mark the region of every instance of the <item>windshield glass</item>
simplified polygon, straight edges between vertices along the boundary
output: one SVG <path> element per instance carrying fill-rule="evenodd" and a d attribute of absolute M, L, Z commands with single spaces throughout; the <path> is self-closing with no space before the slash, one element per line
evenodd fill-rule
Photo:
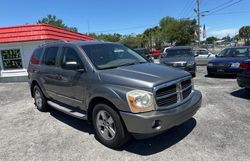
<path fill-rule="evenodd" d="M 179 50 L 168 50 L 166 56 L 167 57 L 171 57 L 169 58 L 174 57 L 191 57 L 195 55 L 193 54 L 192 50 L 188 49 L 181 49 Z"/>
<path fill-rule="evenodd" d="M 146 63 L 147 61 L 141 56 L 132 50 L 122 45 L 118 44 L 93 44 L 95 45 L 90 45 L 82 46 L 82 48 L 85 52 L 95 67 L 100 70 L 105 69 L 115 68 L 117 67 L 131 65 L 135 64 Z"/>
<path fill-rule="evenodd" d="M 227 48 L 229 49 L 225 49 L 221 51 L 218 55 L 220 57 L 249 57 L 249 53 L 248 48 Z"/>

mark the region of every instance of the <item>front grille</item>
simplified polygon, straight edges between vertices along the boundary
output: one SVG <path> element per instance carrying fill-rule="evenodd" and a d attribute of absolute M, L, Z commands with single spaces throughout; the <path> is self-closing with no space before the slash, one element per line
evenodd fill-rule
<path fill-rule="evenodd" d="M 177 94 L 171 96 L 170 97 L 157 100 L 157 105 L 160 106 L 168 106 L 177 102 Z"/>
<path fill-rule="evenodd" d="M 171 94 L 176 92 L 176 86 L 174 83 L 173 85 L 165 87 L 162 88 L 156 91 L 156 97 L 160 97 L 166 95 Z"/>
<path fill-rule="evenodd" d="M 169 85 L 161 85 L 160 87 L 156 88 L 155 94 L 156 100 L 156 102 L 159 107 L 162 106 L 170 106 L 179 102 L 180 102 L 189 96 L 192 91 L 192 86 L 191 79 L 186 79 L 188 80 L 178 81 Z"/>

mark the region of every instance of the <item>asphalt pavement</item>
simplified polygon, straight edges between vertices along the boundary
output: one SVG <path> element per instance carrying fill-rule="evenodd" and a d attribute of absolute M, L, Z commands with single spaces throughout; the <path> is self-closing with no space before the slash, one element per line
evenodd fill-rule
<path fill-rule="evenodd" d="M 131 160 L 140 161 L 151 160 L 149 161 L 172 160 L 212 160 L 225 161 L 236 160 L 245 161 L 250 160 L 250 94 L 246 91 L 238 87 L 235 78 L 213 78 L 207 77 L 205 67 L 198 67 L 198 71 L 197 76 L 194 80 L 195 88 L 201 91 L 203 95 L 203 100 L 202 107 L 194 117 L 178 127 L 173 128 L 158 136 L 144 140 L 132 140 L 125 146 L 117 150 L 109 149 L 98 142 L 93 135 L 93 128 L 87 122 L 73 118 L 58 111 L 52 109 L 50 112 L 44 113 L 39 112 L 34 106 L 34 102 L 30 95 L 28 83 L 0 83 L 0 161 L 10 160 L 21 161 L 37 160 L 52 161 L 60 160 L 85 161 L 127 161 Z"/>

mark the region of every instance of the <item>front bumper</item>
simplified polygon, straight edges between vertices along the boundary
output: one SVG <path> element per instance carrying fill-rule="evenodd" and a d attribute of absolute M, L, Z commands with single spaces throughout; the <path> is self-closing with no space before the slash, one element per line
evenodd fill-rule
<path fill-rule="evenodd" d="M 136 135 L 152 135 L 160 133 L 168 129 L 181 124 L 190 119 L 197 111 L 200 108 L 202 100 L 202 96 L 201 92 L 194 90 L 194 93 L 192 98 L 186 102 L 173 109 L 166 110 L 162 111 L 155 111 L 137 114 L 130 113 L 126 112 L 120 112 L 120 114 L 126 126 L 128 131 Z M 161 123 L 159 129 L 159 127 L 155 128 L 154 124 L 156 121 Z"/>

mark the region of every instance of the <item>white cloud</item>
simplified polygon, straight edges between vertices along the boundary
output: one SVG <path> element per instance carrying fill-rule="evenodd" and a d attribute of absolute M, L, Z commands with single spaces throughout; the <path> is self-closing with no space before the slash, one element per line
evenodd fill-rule
<path fill-rule="evenodd" d="M 207 37 L 211 36 L 215 36 L 216 37 L 221 38 L 228 35 L 231 37 L 236 36 L 234 35 L 238 34 L 239 28 L 225 28 L 227 29 L 215 30 L 207 31 Z"/>

